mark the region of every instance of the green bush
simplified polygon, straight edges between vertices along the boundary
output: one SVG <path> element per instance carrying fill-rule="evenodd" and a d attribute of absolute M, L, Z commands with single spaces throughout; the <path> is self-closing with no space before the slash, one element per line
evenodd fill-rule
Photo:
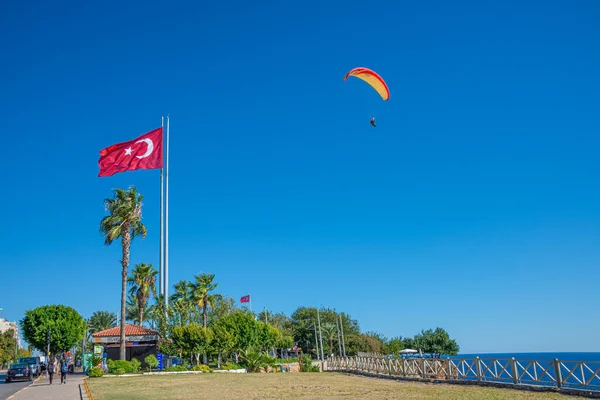
<path fill-rule="evenodd" d="M 100 365 L 102 361 L 102 358 L 97 356 L 92 356 L 90 359 L 91 366 L 94 367 L 98 367 L 98 365 Z M 110 363 L 113 360 L 109 360 Z"/>
<path fill-rule="evenodd" d="M 92 367 L 89 374 L 89 377 L 93 378 L 96 377 L 102 377 L 104 373 L 104 372 L 101 368 L 97 367 Z"/>
<path fill-rule="evenodd" d="M 153 354 L 146 356 L 144 360 L 146 364 L 150 367 L 150 370 L 158 366 L 158 361 L 155 355 Z"/>
<path fill-rule="evenodd" d="M 114 362 L 110 363 L 107 363 L 108 368 L 108 372 L 111 373 L 117 374 L 119 373 L 115 371 L 122 369 L 124 372 L 122 373 L 133 373 L 134 369 L 132 364 L 128 361 L 124 360 L 111 360 Z"/>
<path fill-rule="evenodd" d="M 177 365 L 179 366 L 174 366 L 168 367 L 165 369 L 164 370 L 168 372 L 182 372 L 187 371 L 187 368 L 183 366 Z"/>
<path fill-rule="evenodd" d="M 319 366 L 313 366 L 312 363 L 312 359 L 309 355 L 305 354 L 299 359 L 300 371 L 301 372 L 320 372 L 320 370 Z"/>
<path fill-rule="evenodd" d="M 234 370 L 241 369 L 243 368 L 239 365 L 235 363 L 225 363 L 227 364 L 222 364 L 220 369 L 223 370 Z"/>
<path fill-rule="evenodd" d="M 141 362 L 138 360 L 134 358 L 130 361 L 130 362 L 132 366 L 134 374 L 138 372 L 141 365 Z"/>
<path fill-rule="evenodd" d="M 112 373 L 117 375 L 121 375 L 126 374 L 126 372 L 124 368 L 118 368 L 114 369 Z"/>
<path fill-rule="evenodd" d="M 200 371 L 204 373 L 208 373 L 213 371 L 212 370 L 209 366 L 202 364 L 198 364 L 200 365 L 195 365 L 192 369 L 192 371 Z"/>

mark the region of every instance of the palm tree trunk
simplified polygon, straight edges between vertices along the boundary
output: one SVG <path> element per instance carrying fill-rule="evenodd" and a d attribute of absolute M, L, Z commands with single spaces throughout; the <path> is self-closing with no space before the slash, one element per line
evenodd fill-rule
<path fill-rule="evenodd" d="M 202 318 L 203 320 L 203 326 L 206 330 L 207 326 L 207 306 L 205 301 L 203 308 Z"/>
<path fill-rule="evenodd" d="M 143 322 L 143 318 L 145 302 L 145 298 L 141 297 L 140 296 L 138 304 L 139 310 L 139 326 L 142 326 Z"/>
<path fill-rule="evenodd" d="M 120 360 L 126 360 L 126 338 L 125 334 L 126 322 L 126 289 L 127 283 L 128 267 L 130 260 L 130 245 L 131 241 L 130 226 L 129 222 L 125 222 L 122 227 L 122 282 L 121 305 L 121 315 L 120 338 Z"/>

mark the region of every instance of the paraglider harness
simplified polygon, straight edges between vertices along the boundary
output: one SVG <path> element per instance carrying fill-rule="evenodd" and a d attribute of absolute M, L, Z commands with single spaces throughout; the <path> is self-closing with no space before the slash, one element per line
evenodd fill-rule
<path fill-rule="evenodd" d="M 374 127 L 376 127 L 376 122 L 374 117 L 372 117 L 370 121 L 370 124 Z"/>

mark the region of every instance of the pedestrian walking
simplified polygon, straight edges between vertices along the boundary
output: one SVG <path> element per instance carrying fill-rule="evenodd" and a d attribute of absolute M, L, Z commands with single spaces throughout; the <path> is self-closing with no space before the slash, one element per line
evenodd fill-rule
<path fill-rule="evenodd" d="M 49 378 L 49 384 L 52 385 L 54 373 L 55 371 L 55 360 L 53 359 L 48 361 L 47 370 Z"/>
<path fill-rule="evenodd" d="M 67 360 L 63 358 L 61 362 L 61 367 L 60 365 L 61 371 L 61 384 L 66 384 L 68 369 L 68 364 Z"/>

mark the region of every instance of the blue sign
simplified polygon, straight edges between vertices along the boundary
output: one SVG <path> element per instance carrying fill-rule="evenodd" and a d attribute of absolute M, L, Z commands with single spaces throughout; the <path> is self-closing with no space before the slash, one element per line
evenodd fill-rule
<path fill-rule="evenodd" d="M 158 370 L 162 370 L 163 368 L 163 354 L 161 353 L 157 353 L 158 366 L 157 367 Z"/>

